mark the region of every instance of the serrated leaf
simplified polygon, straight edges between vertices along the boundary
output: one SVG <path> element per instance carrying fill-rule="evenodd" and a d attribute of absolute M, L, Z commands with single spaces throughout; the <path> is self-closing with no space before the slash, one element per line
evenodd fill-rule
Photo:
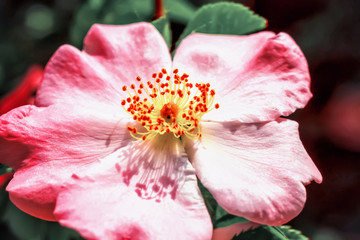
<path fill-rule="evenodd" d="M 301 234 L 303 233 L 300 230 L 294 229 L 290 226 L 288 225 L 284 225 L 286 226 L 278 226 L 280 229 L 286 236 L 289 240 L 308 240 L 309 238 Z"/>
<path fill-rule="evenodd" d="M 270 240 L 288 240 L 288 238 L 284 235 L 285 234 L 276 227 L 269 226 L 265 225 L 262 225 L 262 226 L 243 232 L 236 236 L 231 239 L 234 240 L 265 240 L 263 239 Z"/>
<path fill-rule="evenodd" d="M 235 224 L 240 223 L 246 223 L 250 221 L 246 219 L 245 218 L 233 215 L 230 214 L 219 205 L 214 198 L 210 192 L 202 185 L 200 181 L 198 181 L 198 185 L 205 201 L 206 206 L 210 215 L 213 225 L 213 229 L 225 227 Z"/>
<path fill-rule="evenodd" d="M 271 240 L 308 240 L 307 236 L 302 235 L 300 231 L 298 230 L 293 229 L 289 226 L 278 226 L 274 227 L 272 226 L 262 225 L 262 226 L 243 232 L 233 238 L 232 240 L 264 240 L 262 239 Z"/>
<path fill-rule="evenodd" d="M 166 17 L 162 17 L 154 21 L 152 21 L 152 23 L 161 34 L 163 37 L 169 49 L 171 48 L 171 44 L 172 36 L 170 26 L 170 24 L 167 18 Z"/>
<path fill-rule="evenodd" d="M 198 10 L 193 18 L 189 22 L 183 33 L 181 35 L 177 43 L 177 47 L 185 37 L 192 33 L 224 34 L 231 35 L 243 35 L 252 33 L 264 29 L 267 24 L 267 20 L 264 18 L 256 14 L 247 7 L 241 4 L 228 2 L 220 2 L 218 3 L 205 5 Z"/>
<path fill-rule="evenodd" d="M 192 5 L 189 1 L 185 0 L 165 0 L 164 3 L 164 8 L 166 9 L 166 13 L 172 21 L 180 23 L 185 24 L 191 19 L 194 14 L 196 10 L 196 7 Z"/>

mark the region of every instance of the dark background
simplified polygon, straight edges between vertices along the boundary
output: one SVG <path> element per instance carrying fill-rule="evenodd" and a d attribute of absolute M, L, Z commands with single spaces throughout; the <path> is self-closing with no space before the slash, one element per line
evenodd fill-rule
<path fill-rule="evenodd" d="M 278 32 L 283 31 L 289 33 L 295 40 L 303 51 L 308 61 L 312 80 L 311 88 L 314 96 L 305 109 L 299 110 L 290 117 L 300 123 L 300 136 L 305 147 L 323 175 L 324 180 L 322 184 L 311 183 L 308 187 L 308 198 L 303 212 L 289 224 L 300 230 L 307 236 L 315 240 L 351 240 L 360 239 L 360 147 L 354 147 L 347 143 L 358 140 L 360 146 L 360 101 L 348 101 L 338 109 L 336 104 L 352 94 L 360 96 L 360 13 L 360 1 L 356 0 L 250 0 L 238 1 L 247 5 L 257 13 L 268 19 L 268 30 Z M 40 1 L 20 0 L 0 0 L 0 96 L 4 95 L 17 85 L 30 65 L 37 64 L 44 66 L 54 52 L 61 44 L 68 43 L 81 47 L 81 43 L 74 41 L 74 23 L 79 10 L 88 1 L 74 0 L 44 0 Z M 175 41 L 185 26 L 181 22 L 172 22 L 173 36 Z M 345 122 L 345 114 L 341 111 L 346 108 L 351 119 L 355 119 L 355 124 Z M 197 6 L 216 1 L 192 0 L 193 5 Z M 6 223 L 2 223 L 0 231 L 6 233 Z M 348 135 L 342 128 L 347 129 Z"/>

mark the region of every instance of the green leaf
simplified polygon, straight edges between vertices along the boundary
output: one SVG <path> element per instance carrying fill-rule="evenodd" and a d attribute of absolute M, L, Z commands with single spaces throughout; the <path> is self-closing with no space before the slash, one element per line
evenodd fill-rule
<path fill-rule="evenodd" d="M 71 25 L 70 34 L 71 43 L 81 48 L 84 37 L 92 25 L 96 23 L 116 25 L 127 24 L 143 21 L 150 21 L 153 14 L 153 5 L 152 1 L 144 0 L 88 0 L 83 4 L 75 15 L 73 24 Z"/>
<path fill-rule="evenodd" d="M 279 226 L 278 228 L 285 234 L 288 239 L 293 240 L 308 240 L 309 238 L 303 235 L 302 235 L 301 231 L 291 228 L 291 226 L 285 225 L 283 226 Z"/>
<path fill-rule="evenodd" d="M 177 22 L 182 24 L 186 24 L 192 17 L 196 11 L 196 7 L 192 5 L 189 1 L 185 0 L 165 0 L 164 3 L 164 7 L 166 11 L 167 16 L 171 19 L 171 21 Z"/>
<path fill-rule="evenodd" d="M 66 228 L 61 226 L 56 222 L 50 222 L 39 219 L 31 216 L 25 213 L 20 210 L 9 201 L 4 214 L 2 220 L 6 222 L 13 233 L 18 239 L 23 240 L 69 240 L 82 239 L 78 233 L 71 229 Z"/>
<path fill-rule="evenodd" d="M 0 165 L 0 175 L 2 175 L 12 171 L 13 170 L 5 165 L 1 164 Z"/>
<path fill-rule="evenodd" d="M 152 22 L 152 23 L 161 34 L 163 37 L 169 49 L 171 48 L 171 44 L 172 36 L 170 26 L 170 24 L 167 18 L 166 17 L 162 17 L 158 19 Z"/>
<path fill-rule="evenodd" d="M 234 240 L 282 240 L 288 240 L 288 238 L 279 230 L 275 227 L 264 225 L 261 226 L 244 232 L 243 232 L 231 239 Z"/>
<path fill-rule="evenodd" d="M 225 227 L 235 224 L 240 223 L 246 223 L 250 221 L 246 219 L 245 218 L 233 215 L 230 214 L 223 209 L 216 201 L 208 190 L 202 185 L 200 181 L 198 181 L 198 185 L 205 201 L 206 206 L 210 215 L 213 225 L 213 229 Z"/>
<path fill-rule="evenodd" d="M 274 227 L 272 226 L 262 225 L 262 226 L 243 232 L 238 235 L 233 237 L 232 240 L 265 240 L 263 239 L 270 240 L 308 240 L 308 238 L 301 234 L 302 233 L 298 230 L 293 229 L 289 226 L 278 226 Z"/>
<path fill-rule="evenodd" d="M 202 7 L 196 12 L 194 17 L 189 22 L 183 33 L 181 35 L 177 43 L 177 47 L 185 37 L 192 33 L 224 34 L 231 35 L 243 35 L 248 34 L 262 30 L 267 26 L 267 20 L 264 18 L 256 14 L 247 7 L 241 4 L 228 2 L 218 2 L 220 3 L 209 4 Z"/>

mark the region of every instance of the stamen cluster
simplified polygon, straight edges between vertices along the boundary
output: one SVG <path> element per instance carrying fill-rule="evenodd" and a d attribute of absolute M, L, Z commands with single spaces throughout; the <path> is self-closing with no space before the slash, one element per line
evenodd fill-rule
<path fill-rule="evenodd" d="M 139 123 L 135 126 L 127 126 L 127 129 L 134 138 L 143 140 L 152 138 L 158 134 L 170 133 L 171 132 L 178 138 L 183 135 L 195 139 L 201 137 L 201 134 L 199 122 L 202 116 L 213 109 L 218 109 L 220 105 L 216 103 L 212 108 L 214 102 L 215 90 L 210 88 L 210 83 L 197 83 L 194 85 L 188 82 L 189 75 L 185 73 L 180 76 L 177 69 L 173 70 L 172 77 L 167 73 L 166 69 L 162 69 L 160 72 L 152 74 L 152 81 L 143 82 L 141 77 L 137 76 L 136 79 L 137 84 L 132 84 L 128 87 L 123 85 L 122 90 L 130 96 L 120 102 L 125 111 L 132 115 L 133 119 Z M 194 88 L 196 93 L 192 93 Z"/>

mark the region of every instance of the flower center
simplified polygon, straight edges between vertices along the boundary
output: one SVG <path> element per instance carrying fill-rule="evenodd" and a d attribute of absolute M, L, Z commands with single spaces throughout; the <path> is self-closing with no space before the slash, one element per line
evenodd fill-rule
<path fill-rule="evenodd" d="M 162 69 L 160 72 L 152 74 L 152 81 L 147 81 L 145 85 L 139 76 L 136 78 L 137 84 L 131 84 L 129 89 L 125 86 L 121 87 L 123 91 L 128 93 L 129 97 L 120 102 L 125 111 L 129 113 L 138 124 L 135 126 L 127 126 L 127 129 L 135 139 L 150 139 L 158 134 L 173 133 L 175 137 L 179 138 L 180 136 L 185 135 L 193 140 L 201 137 L 201 132 L 199 124 L 202 116 L 206 113 L 214 109 L 218 109 L 220 105 L 216 103 L 212 108 L 214 102 L 215 90 L 210 89 L 210 83 L 197 83 L 194 85 L 188 82 L 189 75 L 185 73 L 180 76 L 177 68 L 173 72 L 172 77 L 167 73 L 166 69 Z"/>

